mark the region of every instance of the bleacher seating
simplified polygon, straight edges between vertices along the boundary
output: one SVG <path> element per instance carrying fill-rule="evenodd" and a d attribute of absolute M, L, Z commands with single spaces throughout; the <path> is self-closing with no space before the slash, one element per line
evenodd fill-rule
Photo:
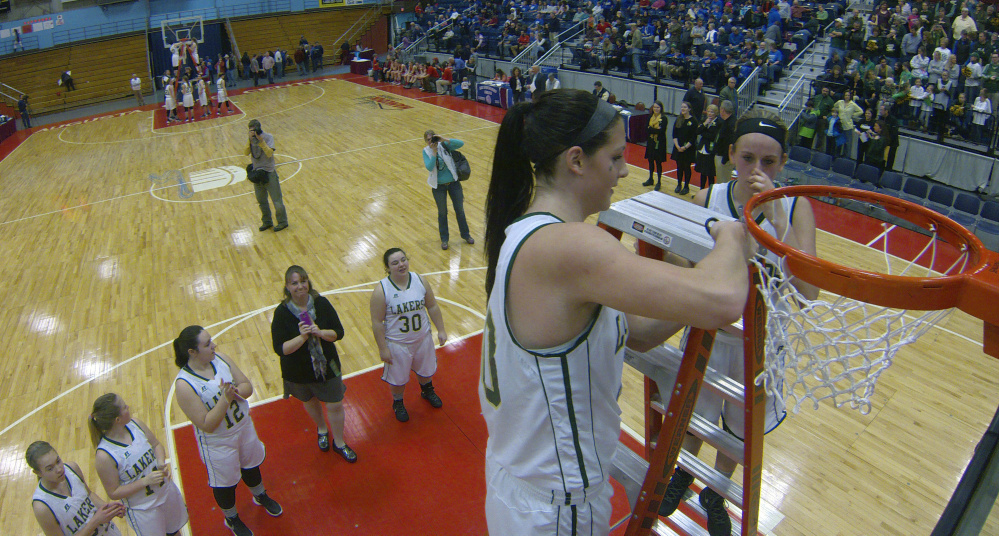
<path fill-rule="evenodd" d="M 29 95 L 33 113 L 39 114 L 131 96 L 132 92 L 129 83 L 133 73 L 140 74 L 141 79 L 148 70 L 145 36 L 140 34 L 63 47 L 43 49 L 37 52 L 17 55 L 0 60 L 0 71 L 4 83 Z M 56 83 L 62 72 L 71 71 L 76 90 L 67 92 L 64 88 Z"/>
<path fill-rule="evenodd" d="M 336 9 L 281 16 L 235 20 L 231 24 L 240 52 L 255 54 L 280 48 L 288 51 L 290 57 L 298 47 L 300 39 L 304 35 L 311 45 L 322 44 L 324 51 L 324 63 L 328 64 L 337 62 L 340 42 L 336 42 L 370 7 L 350 9 Z M 363 35 L 378 18 L 373 20 L 356 35 Z M 351 45 L 355 45 L 358 38 Z"/>

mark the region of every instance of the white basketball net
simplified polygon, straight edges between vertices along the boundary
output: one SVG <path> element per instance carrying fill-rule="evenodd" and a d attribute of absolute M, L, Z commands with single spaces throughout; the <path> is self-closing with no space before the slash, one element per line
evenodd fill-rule
<path fill-rule="evenodd" d="M 830 399 L 837 408 L 846 404 L 866 415 L 871 409 L 871 397 L 880 374 L 889 367 L 900 348 L 913 342 L 950 313 L 951 309 L 930 311 L 912 311 L 886 308 L 823 291 L 816 300 L 808 300 L 791 284 L 784 257 L 777 267 L 758 255 L 753 260 L 762 275 L 760 289 L 767 307 L 765 344 L 766 368 L 756 382 L 763 382 L 769 394 L 780 399 L 796 414 L 807 400 L 816 410 L 822 400 Z M 890 228 L 886 225 L 882 251 L 887 268 L 883 273 L 915 277 L 933 277 L 961 272 L 968 261 L 968 251 L 961 254 L 953 264 L 944 270 L 930 270 L 936 260 L 936 235 L 911 262 L 891 257 L 887 252 Z"/>

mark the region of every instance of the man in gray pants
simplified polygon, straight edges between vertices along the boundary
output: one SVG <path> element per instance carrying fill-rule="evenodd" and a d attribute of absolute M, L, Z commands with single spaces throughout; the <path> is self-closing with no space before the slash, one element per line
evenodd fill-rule
<path fill-rule="evenodd" d="M 279 178 L 276 172 L 274 154 L 275 143 L 274 138 L 271 134 L 263 132 L 259 121 L 255 119 L 249 122 L 249 141 L 243 153 L 251 157 L 253 170 L 262 170 L 267 172 L 267 181 L 262 183 L 254 183 L 255 194 L 262 214 L 262 224 L 259 228 L 260 231 L 265 231 L 273 226 L 276 233 L 288 227 L 288 222 L 285 207 L 283 202 Z M 274 227 L 268 200 L 268 193 L 273 203 L 277 218 L 277 225 Z"/>

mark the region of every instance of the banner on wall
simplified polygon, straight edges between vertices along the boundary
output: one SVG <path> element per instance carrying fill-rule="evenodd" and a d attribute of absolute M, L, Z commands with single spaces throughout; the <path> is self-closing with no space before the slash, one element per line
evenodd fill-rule
<path fill-rule="evenodd" d="M 320 0 L 321 7 L 353 6 L 367 4 L 371 4 L 376 3 L 376 0 Z"/>

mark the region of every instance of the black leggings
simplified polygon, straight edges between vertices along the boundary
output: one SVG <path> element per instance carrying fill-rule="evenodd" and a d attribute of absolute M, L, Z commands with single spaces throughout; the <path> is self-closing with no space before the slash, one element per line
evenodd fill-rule
<path fill-rule="evenodd" d="M 230 509 L 236 506 L 236 486 L 221 488 L 212 488 L 213 495 L 219 507 L 223 509 Z M 262 476 L 259 467 L 248 469 L 241 469 L 242 481 L 250 488 L 260 485 L 262 481 Z"/>
<path fill-rule="evenodd" d="M 683 185 L 683 187 L 688 187 L 692 176 L 691 165 L 689 162 L 677 162 L 677 181 Z"/>
<path fill-rule="evenodd" d="M 711 186 L 715 184 L 715 175 L 707 175 L 701 174 L 701 183 L 700 188 L 703 189 Z"/>
<path fill-rule="evenodd" d="M 652 160 L 648 160 L 649 176 L 650 181 L 653 175 L 653 170 L 660 178 L 663 171 L 663 162 L 659 161 Z"/>

